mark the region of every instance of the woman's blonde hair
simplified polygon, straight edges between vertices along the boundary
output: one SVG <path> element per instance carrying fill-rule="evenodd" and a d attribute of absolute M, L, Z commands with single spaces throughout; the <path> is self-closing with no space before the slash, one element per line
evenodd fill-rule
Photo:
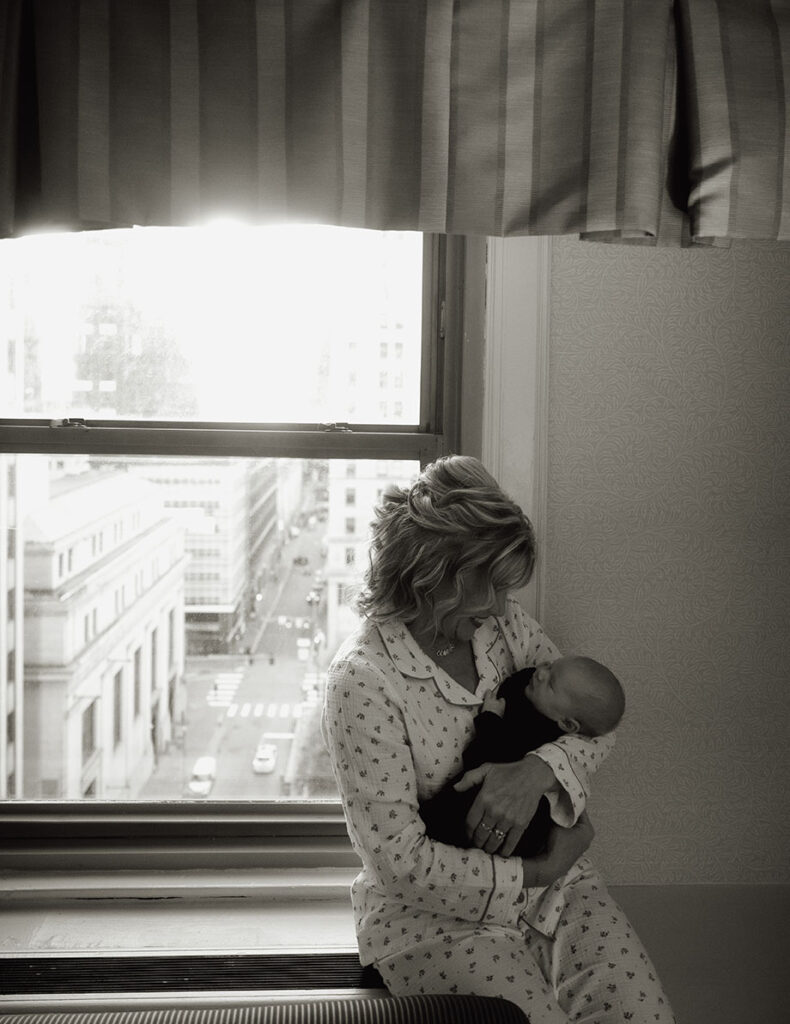
<path fill-rule="evenodd" d="M 454 455 L 443 457 L 426 466 L 411 489 L 389 486 L 375 511 L 368 567 L 357 603 L 360 613 L 379 623 L 398 618 L 410 623 L 427 610 L 436 624 L 462 607 L 468 586 L 488 583 L 488 601 L 493 604 L 496 592 L 521 587 L 531 578 L 535 560 L 535 541 L 532 525 L 519 506 L 510 499 L 476 458 Z M 435 592 L 441 584 L 449 584 L 438 597 Z"/>

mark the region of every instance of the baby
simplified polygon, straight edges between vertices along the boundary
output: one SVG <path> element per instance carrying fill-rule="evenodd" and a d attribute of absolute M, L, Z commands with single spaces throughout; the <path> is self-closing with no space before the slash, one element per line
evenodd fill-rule
<path fill-rule="evenodd" d="M 625 701 L 622 686 L 609 669 L 590 658 L 571 655 L 516 672 L 485 696 L 482 709 L 475 719 L 475 735 L 463 753 L 464 772 L 488 762 L 509 762 L 519 760 L 529 752 L 563 734 L 578 733 L 593 737 L 610 732 L 618 725 L 624 711 Z M 463 772 L 450 781 L 434 796 L 419 806 L 429 837 L 454 846 L 467 847 L 471 844 L 466 834 L 465 819 L 480 787 L 458 792 L 452 788 Z M 533 818 L 513 852 L 515 856 L 532 857 L 544 849 L 552 822 L 547 798 L 542 797 Z"/>

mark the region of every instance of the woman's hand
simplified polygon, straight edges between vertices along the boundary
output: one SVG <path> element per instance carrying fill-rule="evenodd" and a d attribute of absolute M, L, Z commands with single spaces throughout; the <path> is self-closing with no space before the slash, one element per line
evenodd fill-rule
<path fill-rule="evenodd" d="M 528 756 L 518 762 L 495 764 L 487 763 L 466 773 L 453 787 L 459 792 L 479 784 L 481 788 L 467 816 L 466 823 L 471 843 L 489 853 L 498 853 L 503 856 L 510 856 L 534 814 L 541 796 L 555 784 L 555 777 L 550 767 L 537 756 Z"/>
<path fill-rule="evenodd" d="M 588 849 L 594 837 L 594 830 L 586 810 L 580 814 L 575 826 L 569 827 L 553 825 L 550 831 L 545 852 L 533 858 L 523 860 L 525 887 L 545 887 L 550 885 L 569 871 L 572 866 Z"/>

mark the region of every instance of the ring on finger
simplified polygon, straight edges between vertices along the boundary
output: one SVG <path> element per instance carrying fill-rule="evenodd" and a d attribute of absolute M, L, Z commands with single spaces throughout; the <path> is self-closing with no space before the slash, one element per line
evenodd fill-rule
<path fill-rule="evenodd" d="M 500 840 L 506 838 L 507 832 L 497 828 L 493 828 L 492 831 Z"/>
<path fill-rule="evenodd" d="M 492 827 L 488 825 L 483 821 L 480 822 L 480 827 L 487 831 L 492 831 Z"/>

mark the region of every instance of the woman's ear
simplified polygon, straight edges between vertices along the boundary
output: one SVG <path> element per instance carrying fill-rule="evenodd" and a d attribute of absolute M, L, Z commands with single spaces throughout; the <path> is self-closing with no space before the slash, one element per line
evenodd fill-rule
<path fill-rule="evenodd" d="M 581 732 L 581 727 L 579 721 L 573 718 L 561 718 L 557 723 L 562 730 L 567 734 L 575 734 Z"/>

